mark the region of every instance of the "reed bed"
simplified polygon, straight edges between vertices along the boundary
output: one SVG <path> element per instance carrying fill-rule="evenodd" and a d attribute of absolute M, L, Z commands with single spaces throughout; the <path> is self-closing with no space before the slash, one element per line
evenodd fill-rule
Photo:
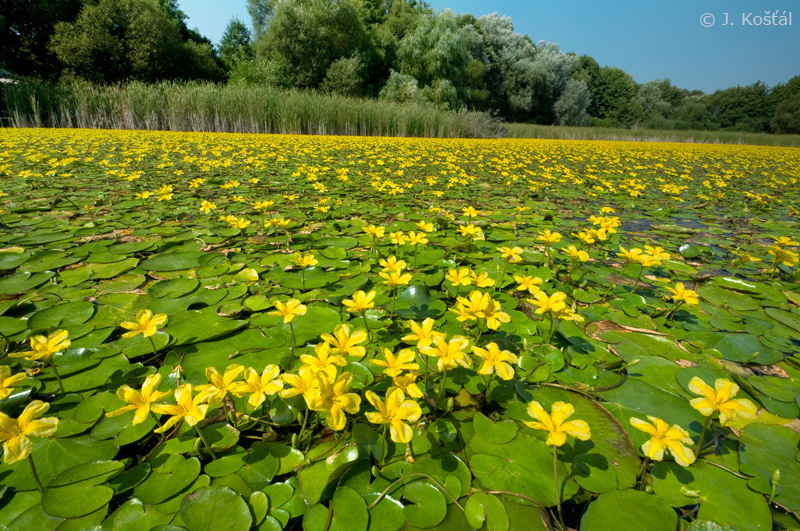
<path fill-rule="evenodd" d="M 800 147 L 800 135 L 785 135 L 731 131 L 672 130 L 636 129 L 589 127 L 555 126 L 515 123 L 504 124 L 504 136 L 512 138 L 524 138 L 570 140 L 591 140 L 690 143 L 758 145 L 785 147 Z"/>
<path fill-rule="evenodd" d="M 503 129 L 496 119 L 485 113 L 466 111 L 446 111 L 425 105 L 400 104 L 376 100 L 352 98 L 310 91 L 288 90 L 267 86 L 201 83 L 165 82 L 154 84 L 135 82 L 108 87 L 79 82 L 65 82 L 54 84 L 24 82 L 4 85 L 0 89 L 7 125 L 14 127 L 44 127 L 249 133 L 421 137 L 491 138 L 501 136 Z"/>

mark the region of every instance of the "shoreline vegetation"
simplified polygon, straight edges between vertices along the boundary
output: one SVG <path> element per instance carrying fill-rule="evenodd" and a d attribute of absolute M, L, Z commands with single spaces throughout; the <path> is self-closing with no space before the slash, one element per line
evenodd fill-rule
<path fill-rule="evenodd" d="M 76 81 L 58 83 L 26 82 L 3 85 L 0 89 L 0 122 L 4 126 L 22 128 L 39 127 L 279 134 L 461 138 L 515 138 L 759 145 L 800 148 L 800 136 L 732 131 L 667 130 L 637 128 L 612 128 L 593 126 L 568 126 L 507 123 L 485 112 L 469 111 L 449 111 L 423 104 L 404 104 L 366 98 L 356 98 L 304 90 L 237 84 L 165 82 L 150 84 L 139 82 L 104 86 Z"/>

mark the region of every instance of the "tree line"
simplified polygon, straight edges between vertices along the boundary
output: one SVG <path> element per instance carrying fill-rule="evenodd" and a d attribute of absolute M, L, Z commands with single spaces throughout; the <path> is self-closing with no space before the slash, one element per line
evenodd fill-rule
<path fill-rule="evenodd" d="M 622 69 L 601 65 L 591 56 L 563 52 L 556 44 L 534 40 L 514 31 L 512 19 L 494 14 L 477 17 L 445 10 L 436 13 L 425 0 L 247 0 L 253 29 L 236 17 L 229 22 L 218 46 L 188 26 L 176 0 L 0 0 L 0 66 L 7 76 L 30 77 L 51 81 L 78 78 L 106 85 L 130 81 L 193 80 L 292 87 L 358 97 L 430 104 L 442 109 L 485 111 L 509 121 L 549 124 L 666 129 L 736 130 L 754 132 L 800 133 L 800 75 L 772 88 L 761 82 L 709 93 L 678 88 L 666 79 L 639 84 Z"/>

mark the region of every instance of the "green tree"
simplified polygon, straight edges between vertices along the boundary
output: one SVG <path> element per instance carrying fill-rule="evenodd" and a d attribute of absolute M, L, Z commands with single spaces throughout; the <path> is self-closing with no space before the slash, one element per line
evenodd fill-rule
<path fill-rule="evenodd" d="M 775 112 L 775 107 L 769 96 L 767 86 L 760 81 L 748 86 L 738 86 L 723 90 L 717 91 L 708 98 L 709 109 L 715 121 L 723 128 L 753 132 L 763 132 L 769 129 L 771 120 Z"/>
<path fill-rule="evenodd" d="M 587 112 L 591 102 L 591 95 L 585 82 L 573 79 L 569 79 L 561 95 L 554 105 L 558 125 L 581 126 L 587 126 L 591 124 L 591 118 Z"/>
<path fill-rule="evenodd" d="M 365 27 L 356 9 L 347 0 L 281 0 L 275 5 L 274 13 L 264 34 L 256 43 L 256 53 L 263 59 L 275 60 L 283 65 L 292 84 L 299 87 L 317 87 L 324 78 L 332 63 L 338 59 L 351 57 L 362 51 L 369 51 L 371 44 Z"/>
<path fill-rule="evenodd" d="M 270 19 L 274 12 L 274 0 L 247 0 L 247 9 L 250 16 L 255 33 L 255 38 L 258 39 L 265 33 Z"/>
<path fill-rule="evenodd" d="M 631 75 L 616 67 L 604 67 L 600 69 L 595 91 L 591 95 L 598 100 L 597 114 L 601 121 L 602 125 L 628 127 L 642 120 L 644 116 L 641 106 L 635 100 L 637 92 L 637 86 Z"/>
<path fill-rule="evenodd" d="M 116 82 L 133 79 L 151 82 L 163 79 L 221 79 L 222 72 L 217 65 L 210 45 L 192 40 L 184 41 L 177 21 L 168 14 L 158 0 L 99 0 L 94 4 L 85 6 L 74 23 L 62 22 L 56 25 L 50 46 L 69 74 L 95 82 Z"/>
<path fill-rule="evenodd" d="M 244 60 L 252 60 L 254 57 L 254 52 L 252 46 L 252 37 L 249 28 L 238 18 L 234 17 L 229 22 L 221 38 L 219 46 L 219 55 L 222 62 L 229 70 L 237 63 Z"/>
<path fill-rule="evenodd" d="M 4 68 L 16 75 L 56 79 L 60 74 L 62 66 L 55 54 L 48 47 L 48 43 L 55 30 L 55 25 L 59 22 L 73 22 L 78 16 L 82 7 L 82 0 L 0 0 L 0 64 L 0 68 Z"/>
<path fill-rule="evenodd" d="M 792 96 L 785 99 L 778 105 L 774 116 L 771 122 L 772 129 L 777 133 L 784 134 L 800 134 L 800 91 Z"/>
<path fill-rule="evenodd" d="M 342 58 L 334 61 L 329 68 L 323 81 L 319 88 L 324 91 L 353 97 L 362 95 L 364 88 L 364 68 L 359 57 Z"/>

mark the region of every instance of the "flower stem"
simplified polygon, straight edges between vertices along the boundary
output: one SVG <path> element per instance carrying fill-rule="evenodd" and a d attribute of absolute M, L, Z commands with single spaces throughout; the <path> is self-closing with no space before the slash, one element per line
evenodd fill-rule
<path fill-rule="evenodd" d="M 51 358 L 50 364 L 51 368 L 52 368 L 57 380 L 60 389 L 62 394 L 66 394 L 60 375 L 54 363 Z"/>
<path fill-rule="evenodd" d="M 707 429 L 711 420 L 711 416 L 707 417 L 702 429 L 695 452 L 695 458 L 699 457 L 700 453 L 701 453 L 702 447 Z"/>
<path fill-rule="evenodd" d="M 557 446 L 553 446 L 553 462 L 555 494 L 556 498 L 557 506 L 557 510 L 559 522 L 562 529 L 566 528 L 564 524 L 562 513 L 561 505 L 559 484 L 558 480 L 557 471 Z"/>
<path fill-rule="evenodd" d="M 640 479 L 638 486 L 639 490 L 643 490 L 645 485 L 645 479 L 648 465 L 651 461 L 649 457 L 646 457 L 643 462 L 641 466 L 637 475 Z"/>
<path fill-rule="evenodd" d="M 379 462 L 379 468 L 383 468 L 386 456 L 388 452 L 388 443 L 386 440 L 386 436 L 387 430 L 389 426 L 388 424 L 384 424 L 381 434 L 381 442 L 382 446 L 381 458 Z"/>
<path fill-rule="evenodd" d="M 155 344 L 153 339 L 152 336 L 148 336 L 151 346 L 153 350 L 154 357 L 157 357 L 158 353 L 158 351 Z"/>
<path fill-rule="evenodd" d="M 620 271 L 620 272 L 614 279 L 609 287 L 606 291 L 601 298 L 604 299 L 615 287 L 616 283 L 622 275 L 624 271 L 624 266 Z"/>
<path fill-rule="evenodd" d="M 213 459 L 216 461 L 217 457 L 199 426 L 200 425 L 195 425 L 195 429 L 199 437 L 202 441 L 208 450 Z"/>
<path fill-rule="evenodd" d="M 501 270 L 500 274 L 496 283 L 494 291 L 501 289 L 501 285 L 505 275 L 508 263 L 509 262 L 504 262 L 503 267 Z"/>
<path fill-rule="evenodd" d="M 436 404 L 438 408 L 442 409 L 440 402 L 445 394 L 445 390 L 447 379 L 447 371 L 446 368 L 443 373 L 442 379 L 440 383 L 440 387 L 439 391 L 437 395 Z"/>
<path fill-rule="evenodd" d="M 309 409 L 310 408 L 306 407 L 304 417 L 299 436 L 297 437 L 298 442 L 302 440 L 307 424 L 309 416 Z"/>
<path fill-rule="evenodd" d="M 397 286 L 393 286 L 392 299 L 392 303 L 390 315 L 394 315 L 394 312 L 397 294 Z"/>
<path fill-rule="evenodd" d="M 289 320 L 290 333 L 291 331 L 292 339 L 292 353 L 297 346 L 296 342 L 296 338 L 292 322 L 290 321 Z"/>
<path fill-rule="evenodd" d="M 304 267 L 301 271 L 301 290 L 305 291 L 305 269 Z"/>
<path fill-rule="evenodd" d="M 639 283 L 645 267 L 643 267 L 645 266 L 640 264 L 640 270 L 633 288 L 631 291 L 631 293 L 635 292 L 637 288 Z"/>
<path fill-rule="evenodd" d="M 368 336 L 368 342 L 372 342 L 371 332 L 366 316 L 366 310 L 363 310 L 361 313 Z"/>
<path fill-rule="evenodd" d="M 44 488 L 41 482 L 36 469 L 33 459 L 32 454 L 28 454 L 28 460 L 31 470 L 34 479 L 40 492 L 43 492 Z"/>

